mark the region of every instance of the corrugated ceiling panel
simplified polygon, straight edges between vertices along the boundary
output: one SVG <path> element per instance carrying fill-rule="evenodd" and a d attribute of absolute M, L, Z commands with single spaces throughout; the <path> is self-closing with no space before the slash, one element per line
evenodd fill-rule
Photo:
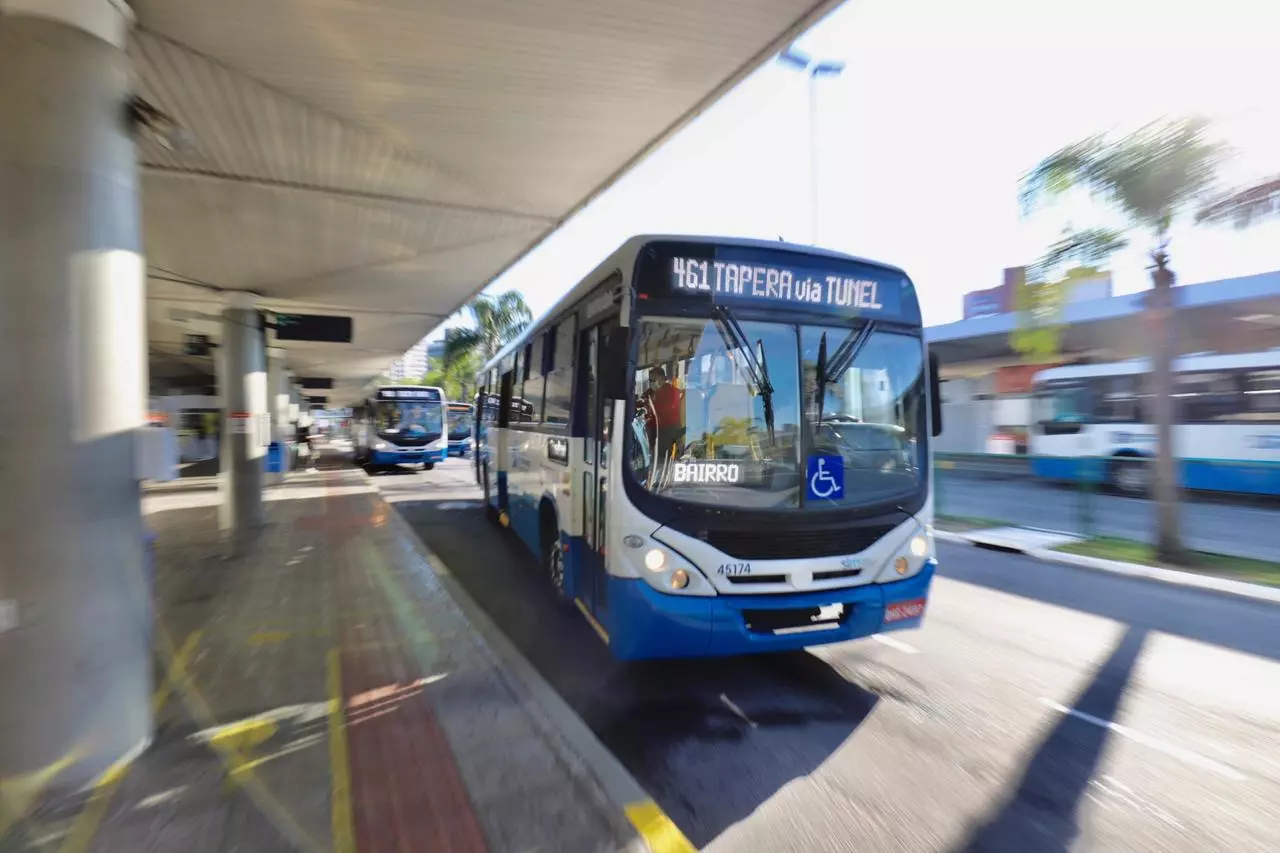
<path fill-rule="evenodd" d="M 806 0 L 431 0 L 368 0 L 133 0 L 139 23 L 131 50 L 143 95 L 176 117 L 196 141 L 193 151 L 175 153 L 142 139 L 144 220 L 150 265 L 229 288 L 257 290 L 287 305 L 347 306 L 359 317 L 356 343 L 348 347 L 299 347 L 290 358 L 350 379 L 348 390 L 375 373 L 483 286 L 646 148 L 737 75 L 835 3 Z M 152 324 L 164 326 L 170 291 L 183 286 L 153 284 Z"/>

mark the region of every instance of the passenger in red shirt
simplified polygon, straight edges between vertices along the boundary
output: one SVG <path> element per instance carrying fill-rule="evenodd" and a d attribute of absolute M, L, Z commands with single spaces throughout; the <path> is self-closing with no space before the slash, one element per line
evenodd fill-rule
<path fill-rule="evenodd" d="M 665 371 L 661 366 L 650 369 L 649 375 L 649 389 L 646 395 L 645 413 L 649 428 L 651 440 L 656 434 L 659 457 L 666 458 L 671 455 L 672 445 L 676 445 L 678 451 L 679 443 L 683 429 L 683 393 L 668 381 Z"/>

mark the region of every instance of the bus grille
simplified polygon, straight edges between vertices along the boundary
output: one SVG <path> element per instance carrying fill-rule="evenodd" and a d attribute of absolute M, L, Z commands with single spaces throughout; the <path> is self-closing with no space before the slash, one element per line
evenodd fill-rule
<path fill-rule="evenodd" d="M 855 554 L 864 550 L 893 529 L 892 524 L 856 527 L 792 532 L 784 531 L 708 531 L 704 541 L 726 554 L 741 559 L 800 559 Z"/>

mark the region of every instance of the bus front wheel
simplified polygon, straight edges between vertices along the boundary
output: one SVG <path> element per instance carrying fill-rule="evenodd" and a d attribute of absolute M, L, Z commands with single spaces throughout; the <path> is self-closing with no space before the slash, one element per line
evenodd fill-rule
<path fill-rule="evenodd" d="M 424 462 L 422 466 L 424 471 L 428 471 L 433 470 L 435 463 L 431 462 Z"/>
<path fill-rule="evenodd" d="M 1127 457 L 1114 460 L 1111 465 L 1109 479 L 1112 486 L 1121 493 L 1132 496 L 1139 497 L 1147 495 L 1150 489 L 1151 471 L 1149 461 L 1134 457 Z"/>

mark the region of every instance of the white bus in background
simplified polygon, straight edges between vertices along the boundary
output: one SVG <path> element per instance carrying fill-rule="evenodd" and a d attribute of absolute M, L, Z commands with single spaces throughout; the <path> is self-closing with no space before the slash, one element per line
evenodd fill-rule
<path fill-rule="evenodd" d="M 1179 484 L 1188 489 L 1280 496 L 1280 350 L 1276 351 L 1242 354 L 1198 354 L 1177 358 L 1173 385 L 1175 405 L 1174 452 L 1178 458 Z M 1148 491 L 1152 471 L 1149 462 L 1156 454 L 1156 431 L 1147 414 L 1151 379 L 1146 359 L 1121 362 L 1054 367 L 1038 373 L 1034 380 L 1034 419 L 1030 448 L 1033 473 L 1043 478 L 1062 481 L 1094 480 L 1134 495 Z"/>
<path fill-rule="evenodd" d="M 425 386 L 385 386 L 379 388 L 353 412 L 352 427 L 353 461 L 371 471 L 407 464 L 420 464 L 424 470 L 430 470 L 448 457 L 448 438 L 445 425 L 445 394 L 442 388 Z"/>

